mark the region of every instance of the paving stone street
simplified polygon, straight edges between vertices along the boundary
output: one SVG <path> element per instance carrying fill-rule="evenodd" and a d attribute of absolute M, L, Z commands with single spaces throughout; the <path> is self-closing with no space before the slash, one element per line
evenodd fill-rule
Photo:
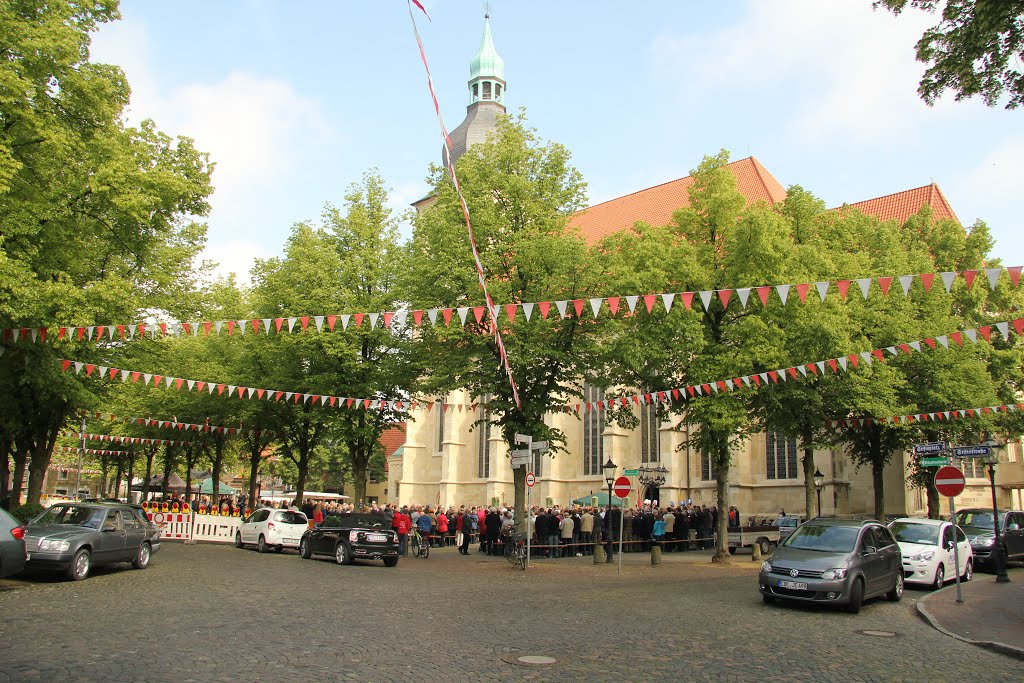
<path fill-rule="evenodd" d="M 427 560 L 404 558 L 393 570 L 376 562 L 342 567 L 327 559 L 304 561 L 293 552 L 265 554 L 223 546 L 165 543 L 147 571 L 133 571 L 127 565 L 100 569 L 84 582 L 70 583 L 43 576 L 0 582 L 0 683 L 31 681 L 143 681 L 147 682 L 238 681 L 605 681 L 974 681 L 979 683 L 1021 680 L 1021 661 L 949 638 L 924 623 L 913 607 L 927 592 L 909 588 L 901 603 L 873 600 L 857 615 L 800 606 L 763 606 L 755 585 L 757 565 L 746 555 L 737 555 L 730 567 L 711 566 L 705 553 L 666 554 L 661 565 L 652 567 L 646 554 L 626 554 L 621 576 L 612 565 L 593 565 L 590 557 L 539 562 L 525 574 L 498 558 L 458 555 L 454 549 L 435 550 Z M 557 661 L 544 666 L 515 664 L 520 655 L 545 655 Z M 896 633 L 891 637 L 865 636 L 864 630 Z M 1024 570 L 1014 568 L 1011 580 L 1024 582 Z M 992 575 L 978 574 L 978 581 L 992 581 Z"/>

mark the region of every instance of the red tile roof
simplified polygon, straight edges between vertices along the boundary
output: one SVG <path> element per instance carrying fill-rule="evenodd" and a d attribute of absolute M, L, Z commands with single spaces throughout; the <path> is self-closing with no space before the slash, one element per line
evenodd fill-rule
<path fill-rule="evenodd" d="M 385 458 L 389 457 L 400 447 L 404 444 L 406 438 L 405 429 L 405 424 L 401 424 L 388 429 L 381 434 L 380 441 L 385 450 Z"/>
<path fill-rule="evenodd" d="M 694 182 L 692 177 L 688 176 L 601 203 L 574 214 L 570 219 L 570 225 L 578 228 L 588 243 L 593 244 L 609 234 L 629 228 L 637 221 L 643 221 L 651 225 L 660 226 L 669 224 L 675 209 L 689 206 L 689 189 Z M 737 178 L 737 188 L 747 199 L 747 205 L 763 200 L 773 204 L 786 199 L 787 193 L 782 186 L 753 156 L 730 163 L 728 167 Z"/>
<path fill-rule="evenodd" d="M 957 216 L 937 185 L 933 182 L 929 185 L 851 204 L 849 206 L 869 215 L 875 216 L 882 220 L 897 219 L 901 224 L 915 214 L 925 205 L 930 206 L 933 212 L 934 219 L 939 220 L 949 219 L 959 223 Z"/>

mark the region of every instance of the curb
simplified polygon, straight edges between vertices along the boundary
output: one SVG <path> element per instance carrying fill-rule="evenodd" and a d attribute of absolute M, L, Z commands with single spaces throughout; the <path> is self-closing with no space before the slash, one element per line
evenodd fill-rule
<path fill-rule="evenodd" d="M 916 605 L 916 610 L 921 618 L 938 631 L 957 640 L 997 652 L 1019 659 L 1024 660 L 1024 649 L 1020 648 L 996 641 L 983 641 L 970 639 L 950 631 L 941 626 L 936 618 L 935 619 L 923 604 L 924 600 L 920 600 Z"/>

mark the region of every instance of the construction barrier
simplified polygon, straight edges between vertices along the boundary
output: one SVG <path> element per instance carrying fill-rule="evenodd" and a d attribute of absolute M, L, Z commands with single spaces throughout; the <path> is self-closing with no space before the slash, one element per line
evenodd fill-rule
<path fill-rule="evenodd" d="M 236 532 L 240 525 L 242 519 L 238 516 L 195 514 L 192 527 L 192 541 L 224 542 L 233 542 Z"/>
<path fill-rule="evenodd" d="M 174 540 L 188 540 L 192 537 L 192 533 L 191 529 L 192 525 L 191 515 L 186 513 L 156 512 L 148 512 L 147 516 L 149 520 L 159 527 L 161 539 Z"/>

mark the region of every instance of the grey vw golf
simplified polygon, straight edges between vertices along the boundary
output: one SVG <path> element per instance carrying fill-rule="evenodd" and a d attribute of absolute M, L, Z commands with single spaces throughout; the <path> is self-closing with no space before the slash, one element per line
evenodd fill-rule
<path fill-rule="evenodd" d="M 815 518 L 801 525 L 776 551 L 771 558 L 763 563 L 759 576 L 759 589 L 766 604 L 779 599 L 839 605 L 845 605 L 848 612 L 857 613 L 865 599 L 885 594 L 892 601 L 900 600 L 905 589 L 901 553 L 898 545 L 888 529 L 877 521 L 835 518 Z"/>

